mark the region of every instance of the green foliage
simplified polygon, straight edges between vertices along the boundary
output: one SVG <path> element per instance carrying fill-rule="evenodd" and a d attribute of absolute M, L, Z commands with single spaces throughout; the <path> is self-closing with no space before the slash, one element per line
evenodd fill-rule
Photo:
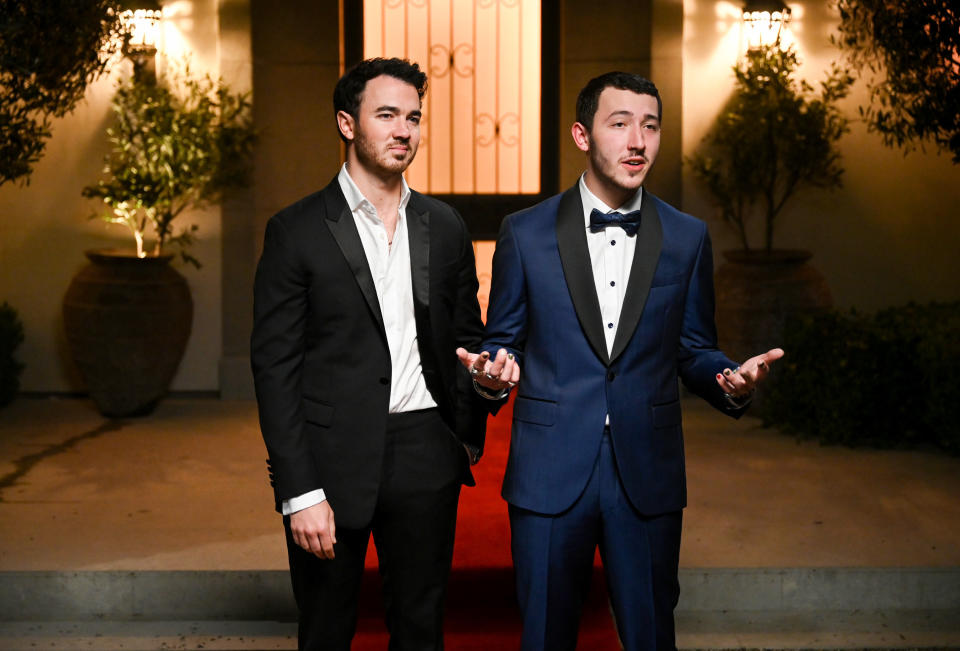
<path fill-rule="evenodd" d="M 781 364 L 776 382 L 769 386 L 761 409 L 764 422 L 805 438 L 815 438 L 824 443 L 899 448 L 934 444 L 954 454 L 960 454 L 960 378 L 955 371 L 960 363 L 960 302 L 920 306 L 915 304 L 884 310 L 872 316 L 834 311 L 787 322 L 783 347 L 788 353 Z"/>
<path fill-rule="evenodd" d="M 250 159 L 256 138 L 249 94 L 233 93 L 222 80 L 214 81 L 208 76 L 193 79 L 185 66 L 183 73 L 176 73 L 155 82 L 135 76 L 119 85 L 112 103 L 117 123 L 106 130 L 113 149 L 105 160 L 104 179 L 83 189 L 83 196 L 101 199 L 112 211 L 101 217 L 108 222 L 123 225 L 132 230 L 140 257 L 146 256 L 145 241 L 149 232 L 153 238 L 152 255 L 159 255 L 167 243 L 179 244 L 184 259 L 199 267 L 198 261 L 186 251 L 197 228 L 194 224 L 174 235 L 173 222 L 184 210 L 200 208 L 220 201 L 226 189 L 249 185 L 251 166 Z"/>
<path fill-rule="evenodd" d="M 960 163 L 960 7 L 955 0 L 911 0 L 907 2 L 892 2 L 888 0 L 834 0 L 840 15 L 839 36 L 832 37 L 851 65 L 867 82 L 870 98 L 869 104 L 859 108 L 869 130 L 880 134 L 885 145 L 901 147 L 910 152 L 925 141 L 933 142 L 939 150 L 952 152 L 954 164 Z"/>
<path fill-rule="evenodd" d="M 0 407 L 11 402 L 19 389 L 19 376 L 25 366 L 14 358 L 15 351 L 24 340 L 24 332 L 16 311 L 6 301 L 0 307 Z"/>
<path fill-rule="evenodd" d="M 112 0 L 0 0 L 0 186 L 9 181 L 27 182 L 35 164 L 40 158 L 51 133 L 51 121 L 70 112 L 83 97 L 87 85 L 103 72 L 119 46 L 118 1 Z"/>
<path fill-rule="evenodd" d="M 793 49 L 783 50 L 775 45 L 752 50 L 734 67 L 736 81 L 733 93 L 704 139 L 699 151 L 688 160 L 693 172 L 709 189 L 720 208 L 723 220 L 735 229 L 745 250 L 750 250 L 746 227 L 751 214 L 760 213 L 765 221 L 765 249 L 772 250 L 775 222 L 787 201 L 804 186 L 832 189 L 841 186 L 842 169 L 837 141 L 848 129 L 846 120 L 837 107 L 837 102 L 848 94 L 853 78 L 835 64 L 817 92 L 805 81 L 796 79 L 797 57 Z"/>

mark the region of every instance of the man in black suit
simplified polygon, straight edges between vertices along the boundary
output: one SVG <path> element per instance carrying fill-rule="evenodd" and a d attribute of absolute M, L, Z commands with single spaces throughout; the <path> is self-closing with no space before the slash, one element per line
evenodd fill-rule
<path fill-rule="evenodd" d="M 337 125 L 346 146 L 346 162 L 329 186 L 283 210 L 269 220 L 255 282 L 255 314 L 251 353 L 262 433 L 267 447 L 277 506 L 284 519 L 293 587 L 299 610 L 300 649 L 349 649 L 356 626 L 358 594 L 368 541 L 372 532 L 382 577 L 391 649 L 441 650 L 443 602 L 451 562 L 460 485 L 474 483 L 469 466 L 482 454 L 487 410 L 454 352 L 459 345 L 474 350 L 483 338 L 472 243 L 462 218 L 450 206 L 409 189 L 402 175 L 416 154 L 426 76 L 417 65 L 398 59 L 372 59 L 359 64 L 340 79 L 333 94 Z"/>

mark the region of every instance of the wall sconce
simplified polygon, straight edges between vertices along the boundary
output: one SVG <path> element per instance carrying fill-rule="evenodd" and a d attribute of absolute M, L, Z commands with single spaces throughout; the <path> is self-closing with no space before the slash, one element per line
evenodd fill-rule
<path fill-rule="evenodd" d="M 742 19 L 745 39 L 748 49 L 753 50 L 761 47 L 775 45 L 780 42 L 782 31 L 791 18 L 791 10 L 784 3 L 776 0 L 747 0 L 743 8 Z"/>
<path fill-rule="evenodd" d="M 141 81 L 156 82 L 155 58 L 162 14 L 159 2 L 155 0 L 129 0 L 123 3 L 124 8 L 119 15 L 123 34 L 123 53 L 134 63 L 134 76 Z"/>

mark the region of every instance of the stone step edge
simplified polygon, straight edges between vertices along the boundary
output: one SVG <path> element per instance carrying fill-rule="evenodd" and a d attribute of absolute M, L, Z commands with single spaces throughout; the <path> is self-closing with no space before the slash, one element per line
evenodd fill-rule
<path fill-rule="evenodd" d="M 811 612 L 800 616 L 758 611 L 750 613 L 718 612 L 693 614 L 681 611 L 677 616 L 677 645 L 680 650 L 761 649 L 960 649 L 960 629 L 955 613 L 903 612 L 898 614 L 824 611 Z M 80 649 L 95 651 L 174 649 L 241 650 L 296 649 L 296 624 L 292 622 L 260 621 L 88 621 L 0 622 L 0 649 L 46 648 L 51 650 Z M 448 626 L 445 635 L 452 649 L 467 645 L 480 635 L 486 643 L 501 637 L 505 643 L 516 642 L 517 628 L 502 631 Z M 358 642 L 383 631 L 383 622 L 361 622 L 357 635 Z"/>
<path fill-rule="evenodd" d="M 288 573 L 282 570 L 246 571 L 76 571 L 0 572 L 0 621 L 109 619 L 114 620 L 290 620 L 295 612 Z M 812 611 L 953 611 L 960 621 L 960 568 L 700 568 L 680 570 L 681 597 L 678 612 L 739 611 L 807 612 Z M 512 603 L 512 569 L 498 568 L 489 570 L 457 571 L 451 576 L 449 610 L 476 602 L 478 593 L 509 608 Z"/>

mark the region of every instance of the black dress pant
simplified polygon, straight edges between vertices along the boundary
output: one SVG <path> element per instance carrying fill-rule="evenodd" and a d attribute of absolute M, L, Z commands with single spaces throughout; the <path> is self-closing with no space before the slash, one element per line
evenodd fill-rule
<path fill-rule="evenodd" d="M 303 550 L 292 539 L 288 518 L 284 518 L 292 580 L 299 613 L 299 648 L 303 650 L 348 651 L 356 629 L 358 599 L 368 541 L 372 532 L 382 580 L 386 623 L 390 636 L 389 651 L 439 651 L 443 649 L 442 619 L 446 586 L 452 559 L 458 499 L 462 481 L 468 472 L 467 454 L 435 409 L 390 415 L 378 500 L 370 526 L 362 529 L 336 529 L 335 559 L 324 561 Z"/>

